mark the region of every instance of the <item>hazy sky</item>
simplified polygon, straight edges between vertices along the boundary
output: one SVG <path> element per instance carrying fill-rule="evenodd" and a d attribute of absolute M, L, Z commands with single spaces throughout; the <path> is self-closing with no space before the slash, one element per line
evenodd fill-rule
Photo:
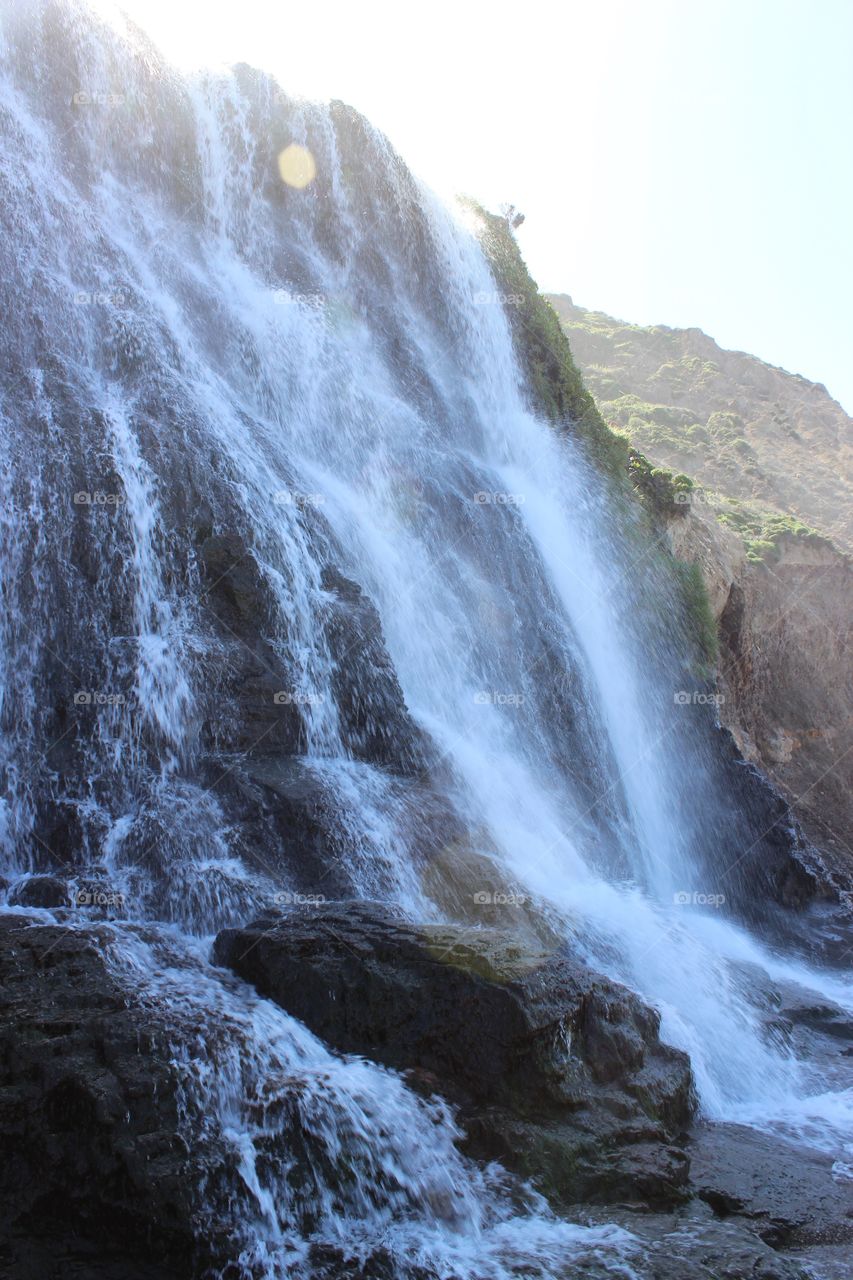
<path fill-rule="evenodd" d="M 544 290 L 569 292 L 577 303 L 636 322 L 701 327 L 726 347 L 740 348 L 820 382 L 853 413 L 853 0 L 525 0 L 513 5 L 466 0 L 415 5 L 381 0 L 195 3 L 190 0 L 123 0 L 169 54 L 183 64 L 245 60 L 271 69 L 288 91 L 347 99 L 387 133 L 414 170 L 442 192 L 465 191 L 492 207 L 511 200 L 527 215 L 518 237 L 533 275 Z"/>

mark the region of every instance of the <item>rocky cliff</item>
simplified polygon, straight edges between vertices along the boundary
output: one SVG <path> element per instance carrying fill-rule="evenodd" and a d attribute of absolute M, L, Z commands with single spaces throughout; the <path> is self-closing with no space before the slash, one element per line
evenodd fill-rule
<path fill-rule="evenodd" d="M 730 728 L 744 756 L 764 769 L 790 800 L 812 839 L 844 860 L 852 856 L 849 840 L 853 824 L 853 692 L 848 659 L 853 593 L 853 567 L 845 551 L 851 544 L 851 446 L 853 422 L 823 388 L 743 353 L 724 351 L 698 329 L 641 328 L 575 306 L 565 294 L 549 297 L 561 319 L 576 360 L 605 420 L 657 465 L 686 473 L 697 483 L 677 495 L 684 509 L 665 521 L 666 538 L 675 556 L 700 567 L 718 636 L 718 701 L 721 722 Z"/>

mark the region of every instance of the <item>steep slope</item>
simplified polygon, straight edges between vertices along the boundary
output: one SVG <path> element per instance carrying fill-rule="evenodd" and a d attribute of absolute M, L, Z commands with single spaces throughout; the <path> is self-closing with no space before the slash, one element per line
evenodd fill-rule
<path fill-rule="evenodd" d="M 627 432 L 632 442 L 658 465 L 689 474 L 703 486 L 755 506 L 798 518 L 849 550 L 853 542 L 853 421 L 823 387 L 741 352 L 725 351 L 700 330 L 637 326 L 576 306 L 568 295 L 548 295 L 568 334 L 575 359 L 607 422 Z"/>
<path fill-rule="evenodd" d="M 770 557 L 752 558 L 739 534 L 716 519 L 710 506 L 697 503 L 689 508 L 684 519 L 671 519 L 666 533 L 675 555 L 700 567 L 718 632 L 717 701 L 721 723 L 731 730 L 744 757 L 760 766 L 785 794 L 812 841 L 847 867 L 853 854 L 853 685 L 849 660 L 853 593 L 853 564 L 827 540 L 780 535 Z"/>

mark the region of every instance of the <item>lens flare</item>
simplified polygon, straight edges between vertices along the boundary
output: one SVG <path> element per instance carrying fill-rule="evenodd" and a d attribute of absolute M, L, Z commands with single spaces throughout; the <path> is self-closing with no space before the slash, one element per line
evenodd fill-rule
<path fill-rule="evenodd" d="M 280 175 L 284 183 L 297 189 L 304 189 L 311 183 L 316 175 L 316 163 L 310 150 L 298 144 L 294 143 L 289 145 L 279 154 L 278 161 Z"/>

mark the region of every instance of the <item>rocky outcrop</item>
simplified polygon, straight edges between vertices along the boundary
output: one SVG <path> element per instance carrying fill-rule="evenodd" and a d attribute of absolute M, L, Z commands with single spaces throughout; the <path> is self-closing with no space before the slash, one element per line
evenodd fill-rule
<path fill-rule="evenodd" d="M 404 1071 L 413 1088 L 447 1097 L 456 1107 L 465 1149 L 477 1158 L 497 1161 L 530 1179 L 572 1220 L 591 1224 L 617 1221 L 631 1231 L 643 1252 L 638 1274 L 657 1280 L 714 1280 L 724 1274 L 734 1280 L 802 1280 L 812 1253 L 853 1240 L 851 1184 L 835 1178 L 832 1158 L 734 1124 L 694 1123 L 691 1076 L 686 1056 L 660 1042 L 657 1015 L 628 990 L 589 970 L 566 948 L 537 949 L 504 930 L 409 924 L 378 905 L 363 902 L 275 913 L 217 936 L 214 956 L 334 1045 Z M 816 1019 L 823 1033 L 843 1044 L 850 1027 L 834 1011 L 806 1009 L 801 1020 Z M 796 1015 L 794 995 L 767 990 L 768 1021 Z"/>
<path fill-rule="evenodd" d="M 267 985 L 339 1041 L 384 1062 L 406 1065 L 411 1086 L 448 1096 L 469 1134 L 459 1137 L 472 1155 L 500 1160 L 535 1178 L 572 1222 L 621 1222 L 636 1239 L 635 1274 L 643 1280 L 802 1280 L 800 1266 L 772 1246 L 795 1246 L 810 1261 L 810 1249 L 850 1247 L 849 1186 L 831 1179 L 827 1160 L 737 1126 L 699 1126 L 683 1134 L 692 1113 L 690 1075 L 685 1056 L 660 1044 L 656 1015 L 628 991 L 590 972 L 566 952 L 523 951 L 502 931 L 409 926 L 378 908 L 363 903 L 299 915 L 293 912 L 219 935 L 216 953 L 239 970 L 256 967 L 259 986 Z M 16 1280 L 194 1280 L 231 1271 L 255 1202 L 239 1172 L 240 1150 L 201 1115 L 202 1097 L 183 1086 L 190 1059 L 204 1078 L 231 1034 L 225 1023 L 139 990 L 109 959 L 113 945 L 168 946 L 154 928 L 54 923 L 18 912 L 0 916 L 0 1275 Z M 300 1081 L 270 1078 L 270 1096 L 287 1109 L 287 1124 L 277 1140 L 264 1129 L 252 1137 L 299 1180 L 321 1154 L 298 1104 Z M 397 1271 L 381 1248 L 357 1264 L 345 1251 L 320 1242 L 310 1248 L 310 1275 L 327 1280 L 386 1280 Z M 607 1260 L 592 1258 L 572 1273 L 591 1279 L 611 1274 Z M 826 1011 L 806 1009 L 802 1018 L 826 1022 Z M 797 1017 L 790 991 L 781 999 L 784 1012 Z"/>
<path fill-rule="evenodd" d="M 9 895 L 9 905 L 25 907 L 46 908 L 67 907 L 71 901 L 71 894 L 67 883 L 61 878 L 48 875 L 34 875 L 26 878 L 13 887 Z"/>
<path fill-rule="evenodd" d="M 325 722 L 329 745 L 344 759 L 378 767 L 399 779 L 402 790 L 414 779 L 426 788 L 435 750 L 411 716 L 385 643 L 379 611 L 357 582 L 327 563 L 310 595 L 319 671 L 314 683 L 295 673 L 292 652 L 299 647 L 284 631 L 281 602 L 275 599 L 275 579 L 286 577 L 287 566 L 266 563 L 260 549 L 234 532 L 205 535 L 199 549 L 204 605 L 217 642 L 208 663 L 207 703 L 211 710 L 201 735 L 206 754 L 201 773 L 224 807 L 244 861 L 263 873 L 284 872 L 289 883 L 306 892 L 337 896 L 355 891 L 343 854 L 349 836 L 333 769 L 313 768 L 307 757 L 311 720 Z M 412 823 L 417 830 L 417 808 L 411 805 Z M 311 520 L 320 527 L 320 516 L 311 512 Z"/>
<path fill-rule="evenodd" d="M 585 1225 L 594 1226 L 606 1221 L 615 1221 L 632 1233 L 645 1256 L 649 1280 L 797 1280 L 841 1280 L 842 1273 L 804 1270 L 797 1258 L 783 1256 L 767 1245 L 747 1227 L 737 1222 L 716 1220 L 710 1209 L 695 1200 L 686 1206 L 668 1214 L 638 1214 L 609 1206 L 601 1211 L 580 1206 L 574 1216 Z"/>
<path fill-rule="evenodd" d="M 696 502 L 686 517 L 670 521 L 668 535 L 674 555 L 700 566 L 719 633 L 718 696 L 720 720 L 731 732 L 743 757 L 761 768 L 786 797 L 811 840 L 847 875 L 850 870 L 849 832 L 853 829 L 853 684 L 849 662 L 853 568 L 851 561 L 826 542 L 817 544 L 783 536 L 772 561 L 748 560 L 741 538 L 717 522 L 708 506 Z"/>
<path fill-rule="evenodd" d="M 673 1141 L 689 1122 L 694 1104 L 687 1056 L 659 1041 L 659 1016 L 628 990 L 588 970 L 571 952 L 522 949 L 512 934 L 493 929 L 410 925 L 373 904 L 349 903 L 306 912 L 283 912 L 218 935 L 215 955 L 336 1048 L 365 1055 L 411 1074 L 415 1083 L 458 1102 L 472 1154 L 496 1159 L 532 1178 L 557 1199 L 632 1200 L 648 1204 L 670 1203 L 683 1197 L 688 1163 Z"/>
<path fill-rule="evenodd" d="M 333 664 L 332 683 L 346 745 L 356 759 L 381 764 L 403 773 L 421 771 L 434 753 L 409 714 L 393 664 L 387 650 L 377 609 L 358 584 L 333 567 L 327 567 L 322 574 L 322 585 L 327 594 L 324 620 L 326 637 Z"/>

